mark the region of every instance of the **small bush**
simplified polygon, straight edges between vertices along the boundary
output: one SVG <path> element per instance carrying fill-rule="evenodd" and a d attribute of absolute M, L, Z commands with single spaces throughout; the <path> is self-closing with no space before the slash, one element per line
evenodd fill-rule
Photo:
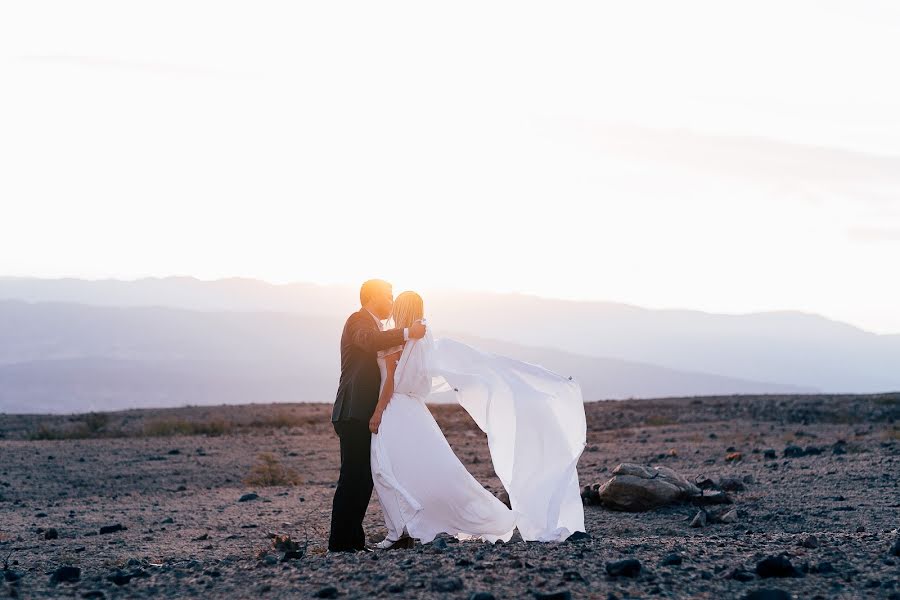
<path fill-rule="evenodd" d="M 258 455 L 259 462 L 252 467 L 248 475 L 244 480 L 244 484 L 255 486 L 291 486 L 301 484 L 302 480 L 298 473 L 294 470 L 281 464 L 273 454 L 269 453 L 262 453 Z"/>
<path fill-rule="evenodd" d="M 182 419 L 161 419 L 144 424 L 143 435 L 151 437 L 165 437 L 177 435 L 198 435 L 219 436 L 232 432 L 233 424 L 222 420 L 216 420 L 205 422 L 200 421 L 196 422 Z"/>

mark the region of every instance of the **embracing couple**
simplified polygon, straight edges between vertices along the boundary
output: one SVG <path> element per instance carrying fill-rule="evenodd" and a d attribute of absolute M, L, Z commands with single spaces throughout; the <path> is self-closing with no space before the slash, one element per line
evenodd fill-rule
<path fill-rule="evenodd" d="M 571 379 L 531 364 L 481 351 L 451 338 L 435 339 L 425 324 L 424 301 L 416 292 L 404 292 L 394 300 L 391 284 L 381 280 L 368 280 L 360 289 L 361 309 L 346 320 L 341 339 L 341 375 L 331 421 L 340 439 L 341 467 L 333 504 L 328 551 L 369 551 L 362 525 L 374 486 L 384 514 L 387 536 L 376 548 L 411 548 L 416 540 L 426 544 L 443 532 L 462 540 L 509 541 L 517 528 L 524 540 L 561 541 L 577 531 L 584 532 L 584 518 L 576 467 L 585 444 L 586 426 L 580 386 Z M 482 486 L 457 458 L 426 405 L 432 394 L 451 395 L 486 433 L 493 466 L 509 496 L 508 506 Z M 385 330 L 383 321 L 390 319 L 392 328 Z"/>

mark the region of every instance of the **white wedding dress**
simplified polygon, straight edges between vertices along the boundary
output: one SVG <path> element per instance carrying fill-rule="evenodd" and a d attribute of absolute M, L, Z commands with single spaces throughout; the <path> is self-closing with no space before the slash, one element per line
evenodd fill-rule
<path fill-rule="evenodd" d="M 584 531 L 584 517 L 576 466 L 586 442 L 585 416 L 580 386 L 570 379 L 531 364 L 487 353 L 451 339 L 433 339 L 430 330 L 424 339 L 407 341 L 395 373 L 395 391 L 383 414 L 378 433 L 372 435 L 371 460 L 374 487 L 383 510 L 388 531 L 387 539 L 396 540 L 406 533 L 426 544 L 442 531 L 462 540 L 474 538 L 492 542 L 509 540 L 517 527 L 524 540 L 560 541 L 577 531 Z M 509 495 L 512 510 L 481 485 L 460 462 L 425 404 L 433 393 L 450 392 L 486 434 L 494 469 Z M 386 377 L 384 358 L 378 358 L 383 382 Z"/>

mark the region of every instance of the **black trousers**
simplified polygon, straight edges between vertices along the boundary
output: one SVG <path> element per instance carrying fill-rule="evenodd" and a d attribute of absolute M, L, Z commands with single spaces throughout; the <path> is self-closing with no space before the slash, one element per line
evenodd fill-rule
<path fill-rule="evenodd" d="M 371 434 L 368 427 L 368 422 L 357 420 L 346 420 L 332 423 L 340 439 L 340 451 L 341 457 L 340 474 L 333 501 L 331 527 L 328 548 L 333 551 L 358 550 L 365 548 L 365 537 L 362 525 L 373 490 L 370 456 Z"/>

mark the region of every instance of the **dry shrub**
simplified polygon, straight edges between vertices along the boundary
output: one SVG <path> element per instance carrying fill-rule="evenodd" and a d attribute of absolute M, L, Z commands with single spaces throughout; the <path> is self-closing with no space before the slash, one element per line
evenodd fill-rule
<path fill-rule="evenodd" d="M 191 421 L 183 419 L 162 419 L 149 422 L 143 426 L 143 435 L 151 437 L 163 437 L 177 435 L 198 435 L 219 436 L 232 432 L 233 424 L 224 420 L 200 421 Z"/>
<path fill-rule="evenodd" d="M 253 486 L 292 486 L 302 483 L 302 479 L 296 471 L 281 464 L 273 454 L 269 453 L 259 453 L 258 458 L 259 462 L 252 467 L 248 475 L 244 480 L 245 484 Z"/>

